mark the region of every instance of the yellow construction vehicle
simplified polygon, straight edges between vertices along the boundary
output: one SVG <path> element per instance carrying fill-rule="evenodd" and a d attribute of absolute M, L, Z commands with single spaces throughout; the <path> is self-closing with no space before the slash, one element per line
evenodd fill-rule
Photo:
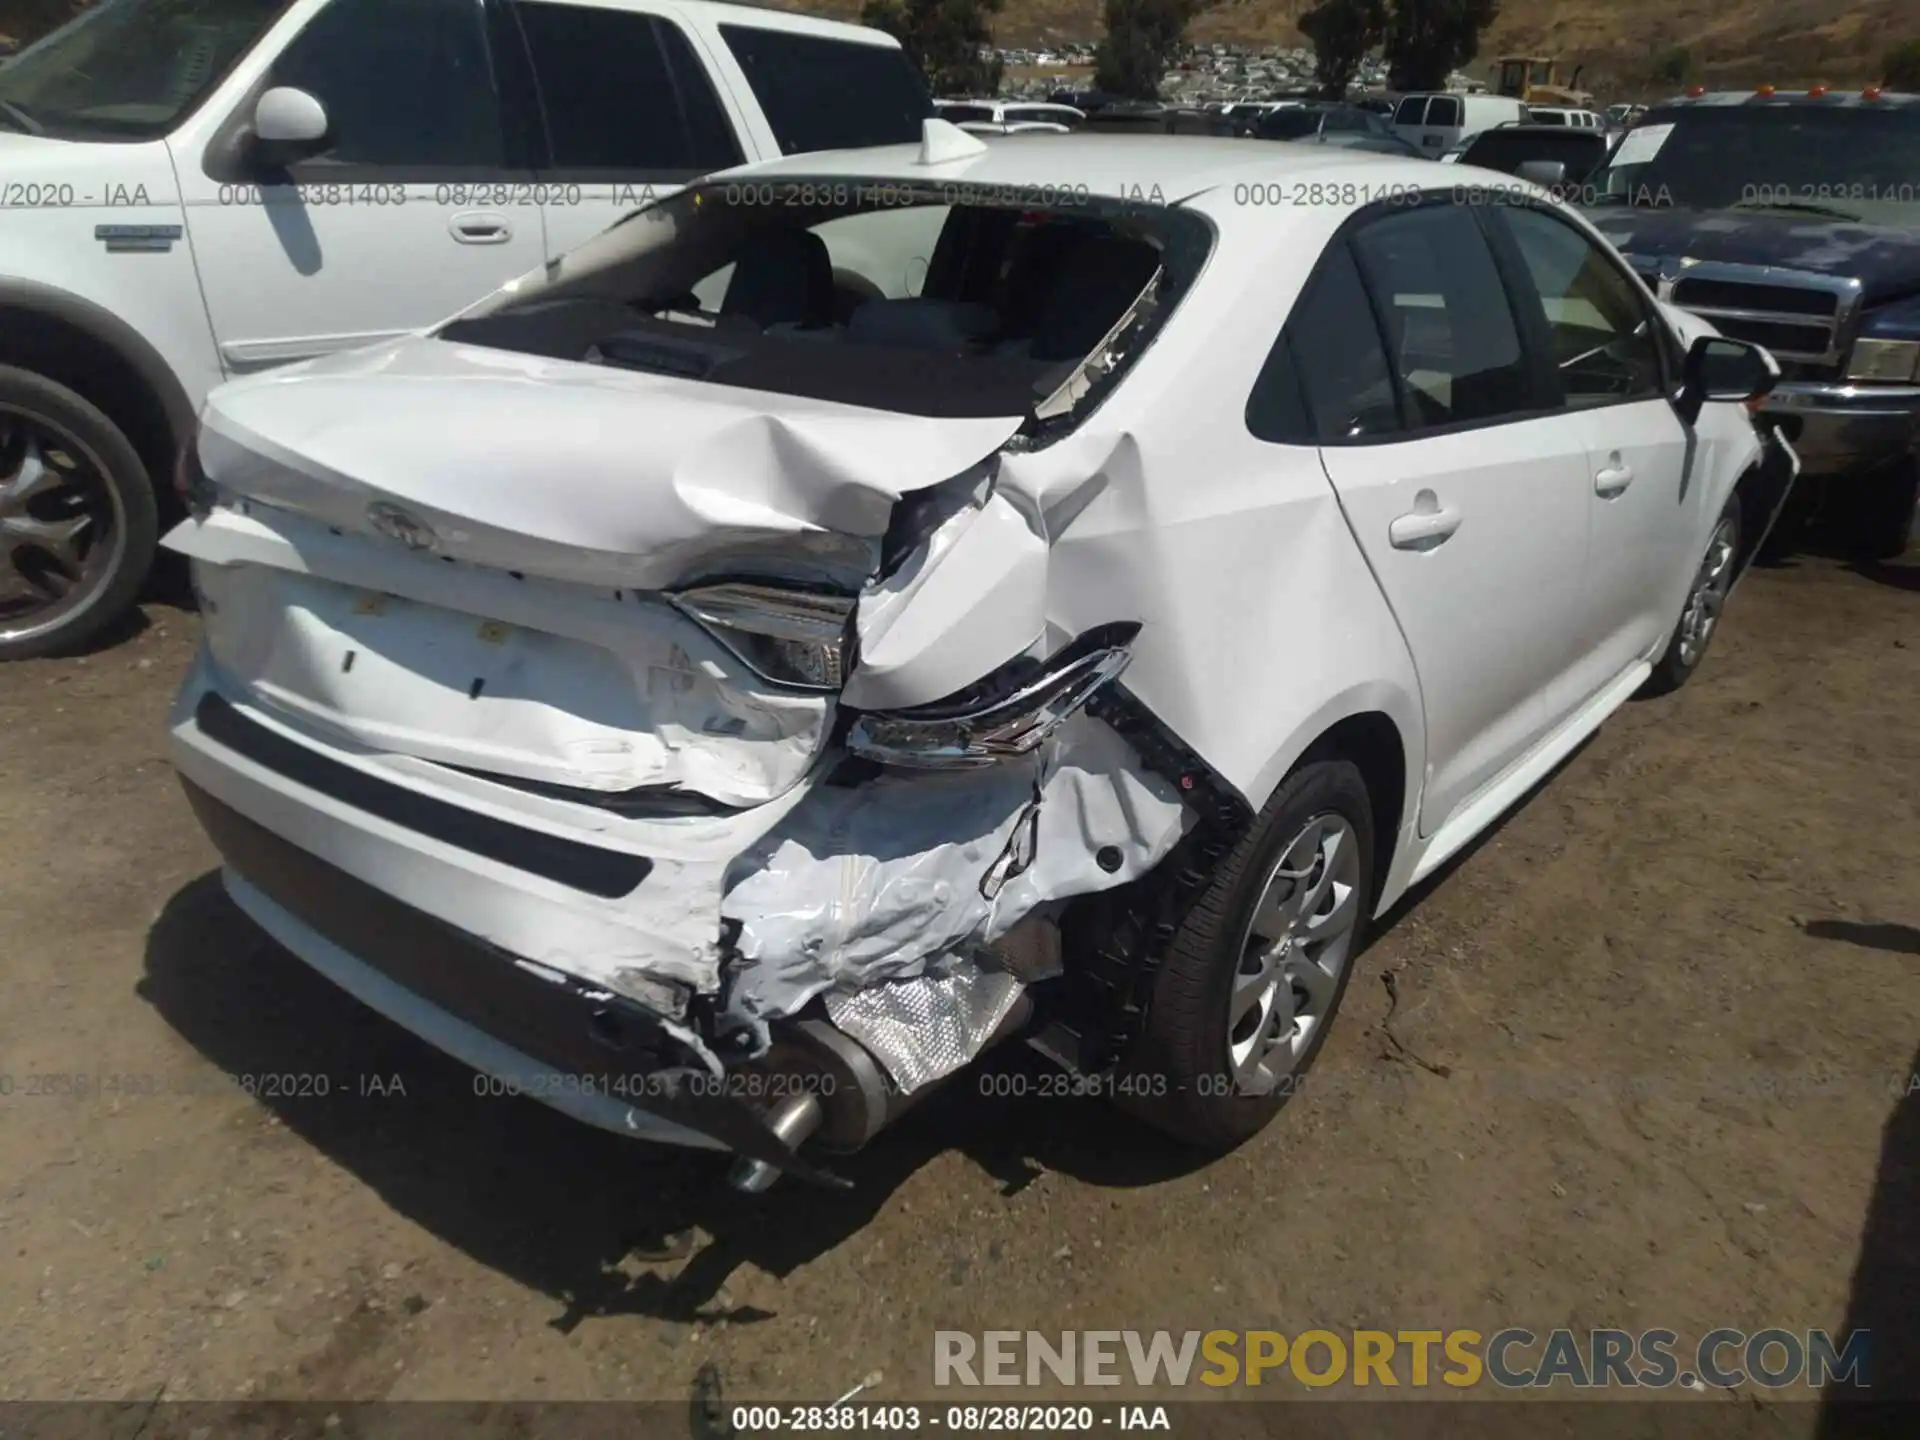
<path fill-rule="evenodd" d="M 1577 108 L 1591 108 L 1593 101 L 1592 93 L 1576 88 L 1582 67 L 1576 65 L 1565 87 L 1555 83 L 1556 61 L 1549 57 L 1525 56 L 1504 56 L 1496 60 L 1496 89 L 1499 94 L 1521 99 L 1526 104 L 1567 106 Z"/>

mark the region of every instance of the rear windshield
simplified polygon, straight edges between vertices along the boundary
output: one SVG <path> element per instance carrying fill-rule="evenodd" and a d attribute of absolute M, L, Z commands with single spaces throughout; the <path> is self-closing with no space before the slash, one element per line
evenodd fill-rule
<path fill-rule="evenodd" d="M 1509 129 L 1483 131 L 1464 151 L 1461 159 L 1467 163 L 1514 174 L 1520 164 L 1535 160 L 1561 161 L 1567 165 L 1570 178 L 1577 178 L 1577 172 L 1589 171 L 1605 157 L 1607 147 L 1604 138 L 1590 132 L 1580 133 L 1570 130 L 1559 133 L 1520 132 Z"/>
<path fill-rule="evenodd" d="M 747 78 L 784 154 L 919 142 L 923 121 L 936 113 L 925 83 L 904 52 L 896 46 L 838 40 L 820 36 L 722 23 L 718 29 Z"/>
<path fill-rule="evenodd" d="M 1196 278 L 1213 241 L 1211 227 L 1191 212 L 1078 197 L 1055 208 L 942 204 L 938 187 L 840 179 L 691 187 L 629 218 L 563 261 L 552 281 L 459 318 L 439 331 L 441 339 L 691 380 L 933 417 L 1024 417 L 1048 434 L 1086 414 L 1128 369 Z M 1100 379 L 1088 382 L 1089 360 L 1098 357 Z"/>
<path fill-rule="evenodd" d="M 1257 124 L 1256 132 L 1261 138 L 1277 140 L 1299 139 L 1316 135 L 1319 131 L 1323 116 L 1318 109 L 1290 108 L 1271 112 L 1261 117 Z"/>

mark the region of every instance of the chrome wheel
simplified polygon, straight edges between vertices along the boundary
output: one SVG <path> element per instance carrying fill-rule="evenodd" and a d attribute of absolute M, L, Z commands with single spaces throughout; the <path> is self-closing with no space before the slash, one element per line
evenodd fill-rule
<path fill-rule="evenodd" d="M 72 435 L 42 416 L 0 405 L 0 642 L 28 641 L 65 624 L 96 602 L 118 569 L 126 544 L 127 528 L 121 502 L 98 457 Z"/>
<path fill-rule="evenodd" d="M 1229 998 L 1227 1067 L 1240 1094 L 1270 1094 L 1295 1068 L 1333 1012 L 1361 916 L 1360 843 L 1351 824 L 1337 812 L 1327 811 L 1312 817 L 1284 849 L 1267 879 L 1239 948 L 1240 960 Z"/>
<path fill-rule="evenodd" d="M 1720 520 L 1711 538 L 1682 615 L 1677 637 L 1678 657 L 1683 668 L 1691 669 L 1705 652 L 1731 587 L 1738 540 L 1738 523 L 1735 513 L 1730 510 Z"/>

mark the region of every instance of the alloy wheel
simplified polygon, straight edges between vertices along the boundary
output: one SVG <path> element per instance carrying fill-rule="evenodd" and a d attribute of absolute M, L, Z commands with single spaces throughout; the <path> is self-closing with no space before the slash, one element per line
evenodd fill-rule
<path fill-rule="evenodd" d="M 1710 540 L 1683 612 L 1678 634 L 1679 658 L 1684 668 L 1691 669 L 1703 655 L 1708 645 L 1731 587 L 1738 536 L 1737 519 L 1731 513 L 1722 516 Z"/>
<path fill-rule="evenodd" d="M 92 604 L 111 580 L 126 544 L 126 527 L 120 501 L 97 458 L 73 436 L 42 416 L 0 405 L 0 641 L 25 641 L 58 627 Z"/>
<path fill-rule="evenodd" d="M 1267 878 L 1240 945 L 1240 960 L 1232 985 L 1228 1007 L 1227 1068 L 1240 1094 L 1269 1095 L 1292 1073 L 1332 1013 L 1358 929 L 1361 902 L 1360 845 L 1352 825 L 1337 812 L 1327 811 L 1311 818 L 1283 849 Z"/>

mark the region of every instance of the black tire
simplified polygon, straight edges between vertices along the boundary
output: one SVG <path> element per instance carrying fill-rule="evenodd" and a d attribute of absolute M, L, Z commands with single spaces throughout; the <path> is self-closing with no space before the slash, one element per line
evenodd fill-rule
<path fill-rule="evenodd" d="M 1193 904 L 1173 939 L 1155 984 L 1142 1033 L 1122 1065 L 1121 1102 L 1128 1110 L 1179 1141 L 1213 1154 L 1231 1150 L 1262 1130 L 1287 1101 L 1324 1044 L 1363 947 L 1374 898 L 1374 839 L 1371 802 L 1361 772 L 1348 760 L 1328 759 L 1306 761 L 1279 786 L 1236 849 L 1220 864 L 1208 889 Z M 1227 1078 L 1230 994 L 1243 956 L 1242 946 L 1270 872 L 1310 821 L 1329 812 L 1345 820 L 1358 842 L 1357 919 L 1332 999 L 1285 1082 L 1262 1096 L 1234 1092 Z"/>
<path fill-rule="evenodd" d="M 1668 646 L 1638 693 L 1640 699 L 1668 694 L 1682 687 L 1698 669 L 1718 628 L 1719 605 L 1723 603 L 1734 580 L 1742 551 L 1743 514 L 1740 496 L 1737 492 L 1729 500 L 1716 524 L 1680 617 L 1671 633 Z M 1689 627 L 1700 577 L 1720 544 L 1730 545 L 1724 589 L 1720 590 L 1713 612 L 1713 624 L 1703 639 L 1689 644 Z"/>
<path fill-rule="evenodd" d="M 157 499 L 145 465 L 125 435 L 108 416 L 79 394 L 36 373 L 0 364 L 0 422 L 38 426 L 62 449 L 80 451 L 107 520 L 90 542 L 117 546 L 104 557 L 107 566 L 88 588 L 86 596 L 52 626 L 9 637 L 9 629 L 29 630 L 31 618 L 0 611 L 0 661 L 64 654 L 82 649 L 130 609 L 152 564 L 158 541 Z"/>
<path fill-rule="evenodd" d="M 1829 482 L 1840 499 L 1840 521 L 1846 547 L 1863 558 L 1878 560 L 1896 559 L 1907 551 L 1915 533 L 1916 504 L 1920 502 L 1920 458 L 1911 457 L 1894 464 L 1854 478 L 1836 478 Z"/>

